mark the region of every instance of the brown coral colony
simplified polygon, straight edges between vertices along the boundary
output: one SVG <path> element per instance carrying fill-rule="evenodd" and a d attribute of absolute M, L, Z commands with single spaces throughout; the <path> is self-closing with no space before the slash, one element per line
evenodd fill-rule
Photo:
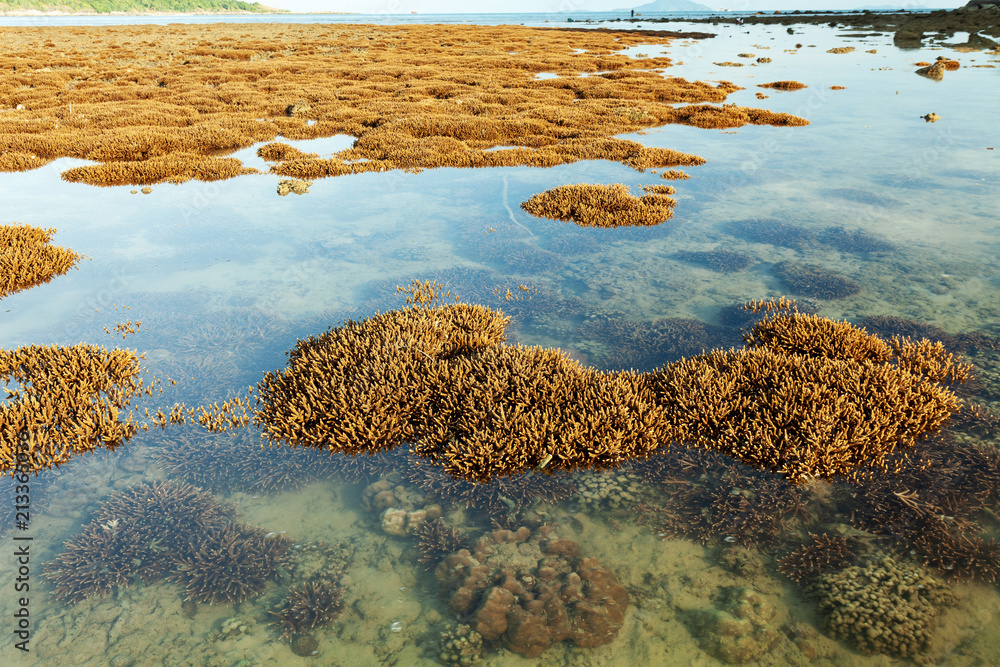
<path fill-rule="evenodd" d="M 48 282 L 56 276 L 64 274 L 76 265 L 82 256 L 68 249 L 49 245 L 56 229 L 43 229 L 29 225 L 0 225 L 0 299 L 15 292 Z"/>
<path fill-rule="evenodd" d="M 939 344 L 894 339 L 888 344 L 849 324 L 795 312 L 794 305 L 784 301 L 751 304 L 767 314 L 745 334 L 745 348 L 710 352 L 666 365 L 650 373 L 598 371 L 575 362 L 556 349 L 503 345 L 506 317 L 483 306 L 419 304 L 348 324 L 297 344 L 284 371 L 268 374 L 260 384 L 255 418 L 272 440 L 356 454 L 391 449 L 408 442 L 413 453 L 437 463 L 452 476 L 483 482 L 540 468 L 546 471 L 613 468 L 630 459 L 644 459 L 671 443 L 717 450 L 760 469 L 779 472 L 795 483 L 818 477 L 850 476 L 858 467 L 888 467 L 890 453 L 938 430 L 960 405 L 954 394 L 940 383 L 965 380 L 969 370 Z"/>

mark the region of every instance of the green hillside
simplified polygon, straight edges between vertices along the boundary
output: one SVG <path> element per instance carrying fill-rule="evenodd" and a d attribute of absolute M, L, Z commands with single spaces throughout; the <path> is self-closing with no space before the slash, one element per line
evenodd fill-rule
<path fill-rule="evenodd" d="M 270 13 L 282 11 L 256 3 L 250 3 L 237 0 L 54 0 L 0 0 L 0 12 L 12 12 L 34 10 L 45 12 L 58 10 L 69 13 L 79 12 L 104 14 L 114 12 L 138 13 L 155 12 L 178 13 L 218 13 L 237 12 Z"/>

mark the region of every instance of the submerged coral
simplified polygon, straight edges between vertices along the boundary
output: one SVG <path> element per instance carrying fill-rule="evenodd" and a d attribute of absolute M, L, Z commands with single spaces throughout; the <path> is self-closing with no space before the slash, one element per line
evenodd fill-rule
<path fill-rule="evenodd" d="M 744 253 L 736 252 L 717 248 L 709 251 L 679 251 L 673 256 L 681 260 L 699 264 L 720 272 L 729 273 L 746 269 L 753 265 L 754 261 L 752 257 Z"/>
<path fill-rule="evenodd" d="M 281 535 L 275 535 L 245 524 L 233 523 L 207 530 L 186 552 L 177 555 L 173 570 L 166 579 L 183 585 L 187 597 L 208 604 L 240 602 L 259 595 L 270 580 L 277 576 L 279 569 L 288 566 L 288 552 L 293 542 Z"/>
<path fill-rule="evenodd" d="M 438 565 L 435 574 L 451 611 L 462 619 L 486 641 L 499 643 L 527 658 L 536 658 L 558 642 L 571 640 L 579 647 L 597 647 L 613 641 L 623 624 L 629 596 L 612 572 L 600 566 L 596 559 L 582 556 L 576 543 L 559 537 L 544 527 L 535 532 L 523 527 L 516 531 L 497 530 L 481 538 L 471 551 L 461 550 L 447 557 Z"/>
<path fill-rule="evenodd" d="M 779 643 L 781 635 L 774 626 L 775 609 L 759 593 L 749 588 L 739 587 L 728 590 L 726 599 L 720 608 L 701 610 L 695 614 L 692 623 L 704 649 L 723 662 L 729 664 L 743 664 L 760 659 Z"/>
<path fill-rule="evenodd" d="M 54 583 L 53 597 L 62 602 L 73 603 L 89 597 L 107 594 L 115 587 L 126 587 L 138 580 L 150 582 L 162 577 L 173 567 L 175 558 L 199 540 L 204 532 L 214 530 L 228 524 L 233 514 L 234 508 L 187 484 L 157 481 L 134 485 L 111 495 L 102 503 L 93 521 L 85 525 L 81 533 L 66 541 L 63 552 L 45 566 L 45 578 Z"/>
<path fill-rule="evenodd" d="M 847 278 L 815 265 L 794 263 L 789 261 L 777 263 L 774 267 L 774 273 L 786 283 L 792 292 L 798 294 L 819 299 L 839 299 L 854 295 L 861 291 L 861 286 Z"/>
<path fill-rule="evenodd" d="M 316 450 L 266 447 L 259 434 L 247 430 L 229 434 L 212 434 L 198 427 L 182 426 L 172 430 L 162 438 L 164 445 L 153 450 L 153 458 L 172 476 L 176 476 L 215 492 L 229 492 L 237 489 L 252 493 L 270 493 L 297 488 L 315 480 L 329 477 L 342 467 L 343 457 Z"/>
<path fill-rule="evenodd" d="M 294 586 L 290 589 L 287 597 L 278 610 L 269 612 L 275 617 L 274 624 L 282 631 L 281 638 L 291 639 L 297 634 L 332 623 L 339 617 L 344 608 L 342 587 L 330 581 L 311 581 L 300 586 Z"/>
<path fill-rule="evenodd" d="M 855 558 L 858 546 L 855 540 L 847 537 L 824 534 L 818 535 L 809 533 L 810 541 L 779 560 L 779 570 L 800 585 L 809 583 L 818 577 L 843 569 L 851 564 Z"/>
<path fill-rule="evenodd" d="M 716 327 L 690 318 L 665 318 L 652 321 L 638 321 L 620 317 L 600 316 L 588 319 L 578 327 L 577 334 L 580 338 L 593 341 L 602 345 L 606 352 L 595 356 L 598 367 L 614 370 L 629 369 L 648 371 L 666 364 L 730 342 L 724 338 L 725 334 Z"/>
<path fill-rule="evenodd" d="M 815 233 L 804 227 L 790 223 L 768 218 L 750 219 L 730 222 L 723 228 L 727 233 L 751 242 L 762 243 L 798 249 L 802 248 L 814 242 L 816 238 Z"/>
<path fill-rule="evenodd" d="M 814 588 L 821 610 L 827 614 L 825 624 L 828 631 L 836 637 L 853 643 L 863 654 L 888 654 L 906 658 L 917 656 L 927 648 L 936 618 L 944 606 L 954 604 L 955 598 L 946 585 L 930 576 L 920 568 L 887 556 L 872 559 L 866 566 L 853 566 L 836 573 L 821 576 Z"/>

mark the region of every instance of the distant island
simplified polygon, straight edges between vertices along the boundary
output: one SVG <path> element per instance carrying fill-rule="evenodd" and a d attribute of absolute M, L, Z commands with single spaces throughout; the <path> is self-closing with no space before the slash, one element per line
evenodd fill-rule
<path fill-rule="evenodd" d="M 266 6 L 256 2 L 251 3 L 238 0 L 58 0 L 54 2 L 43 0 L 0 0 L 0 15 L 37 14 L 141 14 L 252 13 L 287 13 L 287 11 Z"/>
<path fill-rule="evenodd" d="M 652 2 L 638 6 L 616 10 L 614 11 L 628 11 L 633 10 L 637 13 L 647 12 L 652 13 L 680 12 L 687 11 L 710 12 L 714 10 L 712 8 L 699 3 L 688 0 L 655 0 Z"/>

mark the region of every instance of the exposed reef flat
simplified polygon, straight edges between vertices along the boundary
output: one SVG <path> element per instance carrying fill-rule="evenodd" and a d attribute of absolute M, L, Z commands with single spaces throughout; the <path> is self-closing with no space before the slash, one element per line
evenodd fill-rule
<path fill-rule="evenodd" d="M 827 25 L 843 29 L 872 30 L 894 33 L 894 40 L 897 46 L 918 46 L 924 33 L 952 35 L 961 32 L 968 32 L 978 48 L 997 48 L 995 42 L 977 35 L 979 33 L 1000 38 L 1000 5 L 992 4 L 979 7 L 962 7 L 952 10 L 941 10 L 929 12 L 875 12 L 867 10 L 851 13 L 812 10 L 786 12 L 760 13 L 753 15 L 722 15 L 686 20 L 691 23 L 734 24 L 741 18 L 744 24 L 793 26 L 798 25 Z M 672 21 L 666 18 L 657 19 L 636 18 L 629 21 L 647 23 L 664 23 Z"/>
<path fill-rule="evenodd" d="M 113 32 L 97 27 L 0 28 L 0 38 L 7 47 L 0 60 L 0 172 L 35 169 L 59 157 L 75 157 L 97 162 L 63 171 L 63 180 L 106 186 L 218 180 L 260 172 L 230 155 L 235 151 L 263 142 L 261 157 L 273 161 L 268 173 L 304 181 L 348 174 L 443 167 L 550 166 L 600 158 L 620 162 L 637 170 L 695 164 L 700 158 L 667 149 L 646 147 L 616 135 L 677 123 L 716 130 L 754 124 L 801 126 L 809 121 L 788 114 L 721 103 L 739 87 L 726 81 L 711 84 L 661 76 L 672 60 L 664 56 L 636 61 L 621 52 L 629 46 L 670 44 L 675 33 L 650 31 L 550 29 L 516 27 L 414 25 L 410 26 L 243 24 L 173 25 L 118 26 Z M 339 135 L 357 137 L 352 147 L 327 157 L 291 153 L 278 139 L 314 139 Z"/>

